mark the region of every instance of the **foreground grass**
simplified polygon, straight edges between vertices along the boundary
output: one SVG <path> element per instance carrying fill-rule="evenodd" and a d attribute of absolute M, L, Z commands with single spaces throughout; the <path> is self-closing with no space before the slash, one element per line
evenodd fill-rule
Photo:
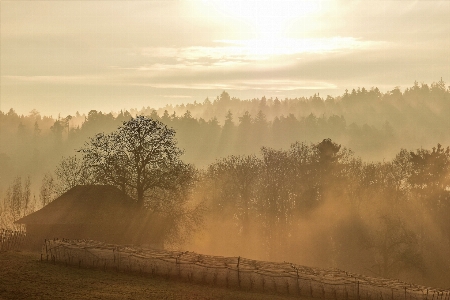
<path fill-rule="evenodd" d="M 150 277 L 111 271 L 105 271 L 94 269 L 85 269 L 44 262 L 40 262 L 40 254 L 27 252 L 0 252 L 0 300 L 15 299 L 263 299 L 287 299 L 281 295 L 265 294 L 209 286 L 165 279 L 160 277 Z"/>

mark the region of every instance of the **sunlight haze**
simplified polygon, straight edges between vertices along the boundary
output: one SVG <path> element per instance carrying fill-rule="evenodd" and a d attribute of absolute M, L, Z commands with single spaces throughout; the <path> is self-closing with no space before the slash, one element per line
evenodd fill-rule
<path fill-rule="evenodd" d="M 72 114 L 95 109 L 108 112 L 123 109 L 147 107 L 161 107 L 169 103 L 174 104 L 201 102 L 207 97 L 215 99 L 224 89 L 232 96 L 244 99 L 259 98 L 263 96 L 279 98 L 309 96 L 315 94 L 338 96 L 355 87 L 377 87 L 384 92 L 397 86 L 405 88 L 415 82 L 430 82 L 450 78 L 450 1 L 268 1 L 181 0 L 176 1 L 1 1 L 1 97 L 0 110 L 7 111 L 11 108 L 22 114 L 28 114 L 34 107 L 44 115 Z"/>
<path fill-rule="evenodd" d="M 111 299 L 223 299 L 276 299 L 387 300 L 450 300 L 450 0 L 358 0 L 89 0 L 0 1 L 0 299 Z"/>

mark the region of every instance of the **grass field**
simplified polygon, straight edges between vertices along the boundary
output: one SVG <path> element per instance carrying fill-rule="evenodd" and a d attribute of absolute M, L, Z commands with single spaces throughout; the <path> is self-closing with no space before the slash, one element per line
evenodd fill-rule
<path fill-rule="evenodd" d="M 15 299 L 264 299 L 287 299 L 280 295 L 266 294 L 194 284 L 157 277 L 142 276 L 111 271 L 106 272 L 96 269 L 86 269 L 70 266 L 40 262 L 40 253 L 20 252 L 0 252 L 0 300 Z"/>

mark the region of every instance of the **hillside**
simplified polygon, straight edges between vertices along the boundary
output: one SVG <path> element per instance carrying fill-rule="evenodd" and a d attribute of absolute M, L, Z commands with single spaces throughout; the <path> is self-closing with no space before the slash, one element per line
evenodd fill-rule
<path fill-rule="evenodd" d="M 19 252 L 1 252 L 0 257 L 0 299 L 4 300 L 15 299 L 107 299 L 212 299 L 287 299 L 282 296 L 241 291 L 233 289 L 216 288 L 204 285 L 170 281 L 159 277 L 146 277 L 129 274 L 69 267 L 39 262 L 39 253 Z"/>

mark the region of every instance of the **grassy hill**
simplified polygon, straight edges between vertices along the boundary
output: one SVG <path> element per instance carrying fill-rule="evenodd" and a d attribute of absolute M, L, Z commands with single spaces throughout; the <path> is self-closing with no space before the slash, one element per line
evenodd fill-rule
<path fill-rule="evenodd" d="M 156 277 L 141 276 L 119 272 L 106 272 L 99 270 L 87 269 L 40 262 L 40 253 L 16 252 L 0 252 L 0 300 L 17 299 L 287 299 L 279 295 L 248 292 L 232 289 L 217 288 L 204 285 L 193 284 Z"/>

